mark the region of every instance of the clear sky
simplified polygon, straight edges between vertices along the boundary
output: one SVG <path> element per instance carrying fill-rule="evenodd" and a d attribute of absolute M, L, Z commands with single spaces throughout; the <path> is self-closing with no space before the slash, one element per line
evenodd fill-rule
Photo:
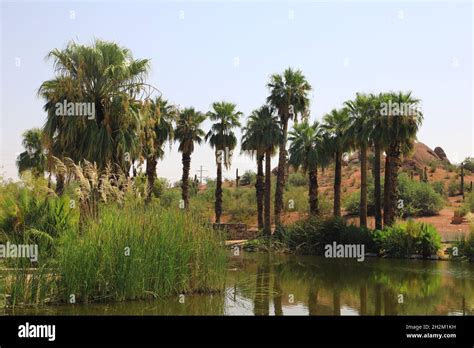
<path fill-rule="evenodd" d="M 145 1 L 97 2 L 10 2 L 1 3 L 1 61 L 0 176 L 16 178 L 15 158 L 22 150 L 21 133 L 29 128 L 42 126 L 45 120 L 44 102 L 35 95 L 42 81 L 53 77 L 52 63 L 44 58 L 52 48 L 64 48 L 71 39 L 88 44 L 95 38 L 115 41 L 130 49 L 136 58 L 151 58 L 152 68 L 148 82 L 161 90 L 165 98 L 182 106 L 193 106 L 200 111 L 208 111 L 212 102 L 221 100 L 234 101 L 245 116 L 264 103 L 268 92 L 266 85 L 270 74 L 282 71 L 289 66 L 302 70 L 314 89 L 311 99 L 311 118 L 317 119 L 354 96 L 356 92 L 377 92 L 393 90 L 411 91 L 421 100 L 425 119 L 418 138 L 430 147 L 441 146 L 451 160 L 458 162 L 474 153 L 473 130 L 473 7 L 471 1 L 401 2 L 346 1 L 333 2 L 311 1 L 292 2 L 278 1 L 192 1 L 171 1 L 155 3 Z M 177 182 L 181 174 L 181 158 L 175 146 L 158 165 L 158 175 Z M 192 174 L 203 165 L 207 175 L 216 176 L 212 150 L 207 144 L 197 148 L 192 158 Z M 223 174 L 233 178 L 236 167 L 241 172 L 255 167 L 253 161 L 245 156 L 236 155 L 231 170 Z"/>

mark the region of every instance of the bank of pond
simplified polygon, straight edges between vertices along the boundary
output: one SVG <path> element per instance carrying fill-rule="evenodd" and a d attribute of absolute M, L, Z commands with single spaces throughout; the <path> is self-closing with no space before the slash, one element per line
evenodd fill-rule
<path fill-rule="evenodd" d="M 9 258 L 2 261 L 0 272 L 0 292 L 2 296 L 2 306 L 9 308 L 55 304 L 66 306 L 81 304 L 112 303 L 134 300 L 162 300 L 167 302 L 179 295 L 190 298 L 216 296 L 221 297 L 228 293 L 228 284 L 237 255 L 248 251 L 229 251 L 224 246 L 225 236 L 213 229 L 207 220 L 191 211 L 167 208 L 151 203 L 145 206 L 141 203 L 129 202 L 122 204 L 110 204 L 99 207 L 98 215 L 82 221 L 76 216 L 65 217 L 59 213 L 53 218 L 47 216 L 38 220 L 36 229 L 31 227 L 11 236 L 13 243 L 39 245 L 39 255 L 35 262 L 25 258 Z M 266 250 L 268 256 L 281 253 L 324 255 L 326 245 L 363 245 L 363 252 L 384 257 L 408 257 L 414 254 L 424 258 L 430 258 L 440 252 L 441 242 L 439 235 L 433 227 L 411 221 L 378 231 L 373 231 L 349 225 L 342 219 L 317 217 L 295 223 L 276 231 L 271 239 L 258 239 L 247 244 L 245 250 Z M 353 276 L 338 266 L 340 260 L 327 258 L 314 258 L 310 267 L 304 268 L 310 278 L 313 267 L 317 278 L 326 272 L 316 262 L 347 277 Z M 384 272 L 358 265 L 352 265 L 361 269 L 354 273 L 368 286 L 387 276 Z M 472 236 L 456 244 L 453 259 L 470 261 L 474 244 Z M 358 258 L 345 261 L 374 265 L 372 261 Z M 423 273 L 410 273 L 413 278 Z M 261 273 L 267 274 L 266 265 Z M 52 232 L 47 234 L 47 226 Z M 341 280 L 334 279 L 335 284 Z"/>

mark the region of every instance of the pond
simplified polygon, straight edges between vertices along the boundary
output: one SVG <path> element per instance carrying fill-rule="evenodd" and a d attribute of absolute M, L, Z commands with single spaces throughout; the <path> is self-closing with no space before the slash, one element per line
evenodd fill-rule
<path fill-rule="evenodd" d="M 227 274 L 226 287 L 224 293 L 209 295 L 187 295 L 149 301 L 131 301 L 120 303 L 107 303 L 46 306 L 35 308 L 17 308 L 13 310 L 0 310 L 1 315 L 187 315 L 474 315 L 474 264 L 439 261 L 405 260 L 371 258 L 366 258 L 364 262 L 358 262 L 353 259 L 327 259 L 323 257 L 267 254 L 242 252 L 239 256 L 232 256 Z"/>

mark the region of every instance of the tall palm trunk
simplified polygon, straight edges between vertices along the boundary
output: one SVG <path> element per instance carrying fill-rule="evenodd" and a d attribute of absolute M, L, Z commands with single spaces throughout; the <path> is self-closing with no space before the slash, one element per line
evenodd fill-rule
<path fill-rule="evenodd" d="M 271 169 L 271 151 L 267 150 L 265 154 L 265 178 L 264 201 L 264 236 L 271 236 L 271 174 L 272 176 Z"/>
<path fill-rule="evenodd" d="M 400 152 L 398 144 L 391 144 L 387 152 L 385 172 L 384 199 L 384 226 L 390 226 L 394 223 L 396 214 L 397 204 L 398 194 L 397 196 L 398 171 L 401 164 L 400 156 Z"/>
<path fill-rule="evenodd" d="M 277 178 L 276 188 L 275 195 L 275 224 L 278 228 L 281 224 L 281 212 L 283 209 L 283 192 L 285 184 L 286 178 L 286 173 L 287 153 L 286 148 L 288 128 L 288 119 L 286 115 L 281 117 L 282 121 L 282 135 L 279 148 L 279 158 Z"/>
<path fill-rule="evenodd" d="M 382 227 L 381 196 L 381 173 L 380 175 L 381 168 L 381 164 L 380 160 L 381 154 L 381 148 L 380 143 L 376 142 L 374 145 L 374 159 L 373 166 L 374 188 L 374 194 L 375 216 L 375 228 L 381 231 Z"/>
<path fill-rule="evenodd" d="M 183 172 L 182 175 L 182 200 L 184 201 L 184 205 L 185 209 L 188 209 L 189 205 L 189 176 L 191 160 L 191 154 L 187 152 L 183 152 L 182 157 Z"/>
<path fill-rule="evenodd" d="M 257 175 L 255 187 L 256 188 L 257 210 L 258 230 L 261 231 L 264 227 L 263 209 L 264 191 L 265 191 L 264 186 L 264 175 L 263 166 L 264 154 L 258 153 L 257 156 Z"/>
<path fill-rule="evenodd" d="M 157 162 L 155 157 L 154 156 L 150 156 L 146 161 L 146 165 L 147 185 L 147 189 L 146 200 L 148 203 L 151 199 L 153 191 L 154 184 L 156 176 L 156 168 Z"/>
<path fill-rule="evenodd" d="M 341 215 L 341 187 L 342 169 L 341 164 L 342 166 L 342 154 L 340 150 L 337 150 L 335 156 L 335 167 L 334 190 L 334 216 L 336 217 L 340 217 Z"/>
<path fill-rule="evenodd" d="M 215 223 L 219 224 L 220 222 L 221 217 L 222 213 L 222 162 L 221 164 L 218 160 L 217 167 L 216 189 L 215 192 Z"/>
<path fill-rule="evenodd" d="M 58 196 L 62 196 L 63 192 L 64 192 L 65 178 L 64 174 L 60 173 L 58 173 L 56 177 L 56 187 L 55 191 Z"/>
<path fill-rule="evenodd" d="M 309 183 L 309 197 L 310 215 L 314 216 L 319 214 L 318 190 L 317 167 L 313 169 L 308 171 Z"/>
<path fill-rule="evenodd" d="M 359 211 L 360 227 L 367 227 L 367 145 L 363 144 L 360 148 L 360 153 L 361 175 L 360 201 Z"/>

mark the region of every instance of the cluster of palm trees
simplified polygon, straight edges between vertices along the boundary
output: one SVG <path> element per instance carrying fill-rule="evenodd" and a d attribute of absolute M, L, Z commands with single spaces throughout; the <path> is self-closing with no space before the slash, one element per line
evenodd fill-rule
<path fill-rule="evenodd" d="M 423 115 L 418 106 L 420 101 L 408 93 L 356 94 L 355 99 L 344 102 L 342 108 L 335 109 L 323 116 L 322 123 L 309 121 L 308 97 L 311 87 L 299 70 L 287 69 L 283 75 L 273 75 L 269 84 L 270 95 L 267 99 L 268 105 L 253 112 L 244 131 L 243 149 L 252 150 L 257 156 L 257 193 L 258 223 L 266 234 L 271 234 L 269 192 L 271 176 L 270 171 L 270 156 L 266 156 L 265 188 L 262 188 L 262 169 L 263 154 L 266 149 L 269 154 L 278 147 L 280 152 L 276 186 L 274 215 L 276 228 L 281 224 L 282 196 L 289 164 L 297 170 L 301 168 L 308 177 L 310 215 L 319 215 L 318 200 L 318 167 L 323 168 L 334 162 L 334 196 L 333 215 L 337 217 L 341 216 L 341 189 L 343 156 L 356 150 L 359 154 L 361 178 L 359 219 L 360 226 L 367 227 L 367 206 L 368 150 L 372 150 L 374 154 L 373 166 L 375 214 L 375 227 L 380 230 L 384 224 L 388 226 L 393 224 L 396 218 L 397 200 L 397 178 L 403 155 L 407 154 L 412 150 L 416 135 L 423 119 Z M 382 216 L 381 159 L 385 152 L 385 171 Z M 262 195 L 265 195 L 264 220 L 260 216 Z M 287 138 L 287 125 L 291 117 L 295 122 Z M 401 106 L 394 112 L 385 109 L 387 104 Z M 287 140 L 290 140 L 289 157 L 286 152 Z M 298 122 L 298 115 L 302 117 L 302 122 Z"/>
<path fill-rule="evenodd" d="M 135 163 L 146 163 L 147 187 L 147 202 L 151 199 L 158 161 L 163 157 L 166 143 L 179 142 L 178 150 L 182 155 L 182 199 L 185 208 L 189 208 L 189 176 L 192 154 L 196 146 L 207 141 L 215 152 L 217 171 L 215 198 L 215 221 L 220 224 L 222 212 L 222 166 L 229 168 L 233 151 L 238 143 L 234 130 L 241 127 L 239 119 L 242 114 L 235 104 L 223 101 L 213 103 L 210 112 L 203 113 L 191 107 L 182 110 L 168 103 L 155 88 L 145 82 L 150 67 L 148 59 L 134 59 L 130 51 L 112 42 L 97 40 L 89 47 L 72 42 L 63 50 L 52 50 L 48 56 L 54 60 L 56 76 L 40 85 L 38 94 L 46 100 L 45 109 L 47 116 L 43 129 L 25 133 L 26 154 L 21 154 L 18 160 L 19 171 L 35 167 L 37 175 L 55 171 L 53 158 L 70 158 L 76 163 L 86 159 L 97 164 L 99 171 L 112 165 L 112 172 L 128 175 L 131 170 L 135 172 Z M 309 110 L 311 86 L 300 70 L 288 68 L 281 74 L 272 74 L 267 85 L 270 92 L 265 105 L 250 114 L 242 131 L 241 149 L 255 157 L 257 164 L 256 196 L 259 228 L 267 235 L 271 235 L 271 182 L 272 178 L 271 157 L 279 150 L 278 165 L 274 203 L 274 220 L 277 228 L 282 224 L 281 215 L 283 208 L 283 196 L 289 165 L 303 170 L 308 176 L 310 214 L 318 216 L 318 167 L 324 168 L 331 162 L 335 162 L 334 197 L 334 216 L 341 216 L 341 171 L 344 153 L 358 149 L 360 156 L 361 174 L 360 224 L 367 225 L 367 151 L 372 148 L 374 153 L 373 171 L 375 184 L 376 228 L 382 228 L 381 154 L 385 152 L 385 181 L 383 203 L 384 223 L 390 225 L 394 222 L 397 194 L 396 189 L 397 175 L 402 155 L 410 150 L 422 119 L 421 112 L 408 115 L 387 115 L 380 112 L 383 102 L 400 103 L 416 106 L 420 102 L 409 93 L 357 94 L 354 100 L 345 102 L 343 108 L 333 110 L 323 117 L 322 123 L 309 123 Z M 71 102 L 94 102 L 96 113 L 94 119 L 56 115 L 56 103 Z M 61 173 L 56 172 L 56 192 L 62 194 L 65 179 Z M 213 121 L 211 129 L 206 133 L 201 126 L 206 119 Z M 295 123 L 293 129 L 288 133 L 288 127 L 291 120 Z M 287 140 L 291 143 L 287 153 Z M 159 97 L 151 97 L 158 92 Z"/>

